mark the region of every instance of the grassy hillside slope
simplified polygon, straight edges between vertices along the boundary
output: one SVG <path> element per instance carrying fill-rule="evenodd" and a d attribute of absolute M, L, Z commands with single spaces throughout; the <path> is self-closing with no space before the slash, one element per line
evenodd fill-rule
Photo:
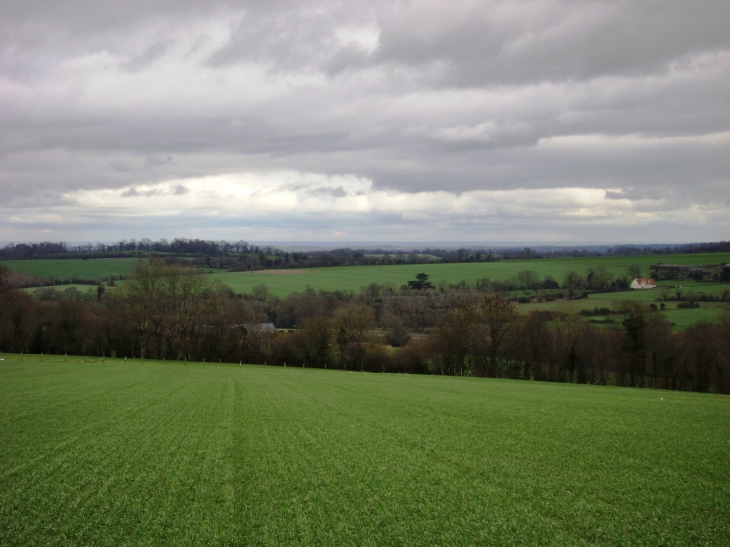
<path fill-rule="evenodd" d="M 304 369 L 121 361 L 92 362 L 4 355 L 0 375 L 0 545 L 730 545 L 730 400 L 727 396 L 531 382 L 354 373 Z"/>

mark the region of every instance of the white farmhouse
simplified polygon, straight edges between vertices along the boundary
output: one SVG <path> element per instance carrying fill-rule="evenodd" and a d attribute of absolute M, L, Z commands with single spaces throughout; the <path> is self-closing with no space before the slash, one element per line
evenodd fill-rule
<path fill-rule="evenodd" d="M 651 289 L 656 288 L 656 283 L 653 279 L 649 278 L 637 278 L 632 281 L 631 286 L 632 289 Z"/>

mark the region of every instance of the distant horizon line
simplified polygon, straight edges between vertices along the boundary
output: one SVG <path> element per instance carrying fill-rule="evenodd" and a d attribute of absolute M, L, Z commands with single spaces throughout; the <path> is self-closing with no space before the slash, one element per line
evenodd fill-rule
<path fill-rule="evenodd" d="M 504 249 L 525 248 L 544 249 L 553 247 L 564 249 L 589 249 L 623 247 L 634 247 L 641 248 L 645 247 L 658 248 L 716 243 L 720 241 L 695 241 L 667 243 L 626 243 L 622 242 L 606 243 L 580 243 L 558 242 L 553 243 L 537 242 L 493 242 L 481 243 L 470 241 L 366 241 L 340 241 L 326 240 L 318 241 L 304 240 L 265 240 L 261 241 L 242 239 L 212 239 L 181 237 L 171 238 L 123 238 L 113 241 L 98 241 L 94 242 L 86 240 L 49 240 L 0 241 L 0 246 L 26 244 L 30 245 L 42 243 L 62 243 L 73 247 L 98 244 L 111 245 L 124 241 L 129 242 L 133 240 L 137 242 L 147 239 L 153 242 L 162 240 L 173 241 L 177 239 L 212 241 L 225 241 L 231 243 L 239 241 L 244 241 L 250 245 L 276 247 L 286 251 L 286 247 L 304 250 L 308 249 L 317 250 L 346 248 L 359 249 L 378 249 L 411 250 L 417 248 L 431 248 L 448 249 L 452 248 L 493 249 Z"/>

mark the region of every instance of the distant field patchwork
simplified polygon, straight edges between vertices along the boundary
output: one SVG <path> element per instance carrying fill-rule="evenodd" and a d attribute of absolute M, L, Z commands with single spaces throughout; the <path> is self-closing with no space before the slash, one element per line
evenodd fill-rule
<path fill-rule="evenodd" d="M 81 358 L 3 356 L 0 373 L 0 545 L 615 545 L 730 545 L 730 400 L 727 396 L 565 384 L 444 377 L 426 377 L 283 368 L 107 360 L 88 364 Z"/>
<path fill-rule="evenodd" d="M 13 271 L 50 279 L 56 279 L 61 281 L 70 280 L 74 277 L 97 281 L 111 276 L 128 275 L 139 262 L 138 258 L 106 258 L 104 259 L 92 259 L 86 260 L 80 259 L 48 260 L 44 259 L 34 260 L 9 260 L 0 262 Z"/>
<path fill-rule="evenodd" d="M 722 262 L 730 262 L 730 253 L 711 254 L 627 256 L 586 258 L 569 258 L 518 260 L 506 260 L 489 263 L 472 263 L 375 266 L 358 266 L 285 270 L 267 270 L 255 272 L 230 272 L 214 271 L 214 277 L 238 292 L 250 292 L 254 286 L 263 284 L 275 295 L 282 296 L 311 287 L 318 290 L 357 290 L 371 283 L 391 283 L 399 287 L 422 271 L 429 274 L 432 282 L 458 283 L 458 281 L 483 279 L 500 280 L 508 279 L 524 270 L 534 270 L 542 277 L 549 274 L 561 283 L 565 273 L 572 270 L 584 275 L 590 266 L 606 265 L 616 276 L 624 275 L 629 265 L 640 264 L 645 275 L 650 275 L 649 265 L 657 261 L 680 264 L 716 264 Z M 139 258 L 120 258 L 122 259 L 13 260 L 0 262 L 15 272 L 64 281 L 75 277 L 93 280 L 129 274 L 138 262 Z"/>
<path fill-rule="evenodd" d="M 561 284 L 565 273 L 572 270 L 584 275 L 590 266 L 606 265 L 616 276 L 625 275 L 629 264 L 640 264 L 646 276 L 650 275 L 649 266 L 654 262 L 681 264 L 716 264 L 722 262 L 730 262 L 730 253 L 711 254 L 644 256 L 609 256 L 593 258 L 566 258 L 523 260 L 506 260 L 488 263 L 464 263 L 374 266 L 359 266 L 290 270 L 285 270 L 298 273 L 289 275 L 281 275 L 282 270 L 272 270 L 255 272 L 218 273 L 214 276 L 237 292 L 250 292 L 254 286 L 264 284 L 271 293 L 280 296 L 305 290 L 308 285 L 317 290 L 357 290 L 373 282 L 381 283 L 392 283 L 398 287 L 404 284 L 418 273 L 423 272 L 429 274 L 432 282 L 437 283 L 442 280 L 452 284 L 464 280 L 474 280 L 485 278 L 496 280 L 508 279 L 524 270 L 535 270 L 542 277 L 550 274 Z"/>
<path fill-rule="evenodd" d="M 617 276 L 625 275 L 629 264 L 639 264 L 646 275 L 650 275 L 649 265 L 656 261 L 679 264 L 715 264 L 730 261 L 730 253 L 711 254 L 627 256 L 586 258 L 567 258 L 499 261 L 490 263 L 422 264 L 415 265 L 361 266 L 281 270 L 268 270 L 253 272 L 224 272 L 220 270 L 208 270 L 212 279 L 216 279 L 239 293 L 251 292 L 256 285 L 265 285 L 272 294 L 283 297 L 291 293 L 304 291 L 308 287 L 324 291 L 347 290 L 357 291 L 373 282 L 399 287 L 422 272 L 429 274 L 432 282 L 458 283 L 463 280 L 474 281 L 480 279 L 505 280 L 524 270 L 534 270 L 542 277 L 549 274 L 560 283 L 565 273 L 572 270 L 584 275 L 590 266 L 605 265 Z M 128 275 L 138 263 L 138 258 L 119 259 L 19 260 L 1 262 L 14 272 L 70 282 L 74 277 L 98 281 L 113 276 Z M 636 300 L 650 303 L 663 296 L 662 286 L 658 290 L 591 294 L 588 299 L 572 301 L 562 300 L 548 303 L 519 305 L 517 309 L 524 312 L 532 309 L 560 310 L 574 313 L 584 309 L 614 305 L 617 300 Z M 728 307 L 726 303 L 702 302 L 702 309 L 676 310 L 676 303 L 670 302 L 663 314 L 680 329 L 701 320 L 717 320 Z M 682 281 L 682 290 L 719 296 L 729 289 L 730 285 Z M 665 287 L 679 282 L 660 282 Z M 78 289 L 84 292 L 89 289 L 79 285 Z"/>

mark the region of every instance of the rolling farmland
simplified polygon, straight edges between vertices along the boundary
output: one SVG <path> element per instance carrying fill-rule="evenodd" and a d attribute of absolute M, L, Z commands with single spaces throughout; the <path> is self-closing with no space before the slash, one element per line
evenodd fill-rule
<path fill-rule="evenodd" d="M 357 290 L 373 282 L 381 283 L 392 283 L 398 288 L 420 272 L 428 273 L 432 282 L 437 283 L 442 280 L 448 283 L 457 283 L 462 280 L 474 280 L 485 278 L 501 280 L 509 278 L 524 270 L 535 270 L 542 277 L 550 274 L 561 284 L 565 273 L 572 270 L 584 275 L 590 266 L 606 265 L 616 277 L 625 275 L 629 264 L 641 264 L 645 276 L 650 274 L 649 265 L 658 261 L 677 264 L 716 264 L 722 262 L 730 262 L 730 254 L 726 253 L 711 254 L 624 256 L 610 256 L 583 258 L 565 258 L 522 260 L 507 260 L 485 263 L 459 263 L 342 267 L 282 270 L 267 270 L 256 272 L 216 273 L 215 277 L 238 293 L 250 292 L 254 286 L 263 284 L 276 296 L 285 296 L 292 292 L 301 292 L 309 286 L 317 290 Z"/>
<path fill-rule="evenodd" d="M 420 272 L 428 273 L 435 284 L 440 282 L 455 283 L 464 280 L 474 281 L 480 279 L 505 280 L 524 270 L 534 270 L 542 277 L 550 275 L 561 284 L 565 273 L 572 270 L 584 275 L 589 267 L 603 265 L 609 268 L 615 276 L 624 276 L 630 264 L 640 264 L 645 275 L 650 275 L 649 265 L 655 261 L 680 264 L 715 264 L 730 261 L 730 254 L 726 253 L 711 254 L 624 256 L 519 260 L 505 260 L 488 263 L 461 263 L 341 267 L 268 270 L 249 272 L 226 272 L 208 269 L 210 276 L 230 287 L 237 293 L 251 292 L 256 285 L 265 285 L 272 294 L 282 297 L 311 288 L 324 291 L 347 290 L 357 291 L 370 283 L 391 284 L 397 288 Z M 138 258 L 117 259 L 21 260 L 3 262 L 10 270 L 46 278 L 70 280 L 75 277 L 93 280 L 129 274 L 138 262 Z M 518 311 L 543 310 L 556 310 L 572 313 L 603 306 L 612 307 L 618 301 L 627 300 L 651 303 L 663 296 L 665 288 L 679 284 L 684 292 L 720 296 L 730 288 L 727 284 L 699 283 L 692 280 L 660 282 L 657 290 L 589 294 L 587 299 L 524 304 L 518 306 Z M 676 302 L 669 302 L 663 312 L 677 328 L 683 328 L 702 320 L 715 321 L 728 307 L 726 302 L 701 302 L 701 308 L 686 310 L 676 310 Z M 90 288 L 78 285 L 78 291 L 87 292 Z M 64 285 L 56 288 L 61 291 L 73 285 Z M 32 294 L 38 289 L 25 289 Z"/>
<path fill-rule="evenodd" d="M 0 373 L 0 545 L 418 545 L 449 544 L 530 545 L 728 545 L 730 541 L 730 400 L 727 396 L 565 384 L 446 377 L 369 374 L 303 369 L 128 361 L 85 362 L 82 358 L 3 356 Z"/>
<path fill-rule="evenodd" d="M 50 279 L 70 280 L 74 277 L 97 281 L 107 277 L 125 275 L 130 274 L 138 262 L 139 258 L 105 258 L 103 259 L 49 259 L 27 260 L 9 260 L 0 262 L 12 271 Z"/>
<path fill-rule="evenodd" d="M 458 281 L 483 279 L 500 280 L 508 279 L 524 270 L 535 270 L 540 276 L 551 275 L 556 281 L 561 282 L 566 271 L 574 271 L 584 275 L 589 267 L 606 265 L 615 276 L 624 276 L 629 265 L 640 264 L 645 275 L 650 275 L 649 265 L 657 261 L 679 264 L 716 264 L 722 262 L 730 262 L 730 253 L 708 254 L 617 256 L 520 260 L 507 260 L 485 263 L 445 263 L 374 266 L 356 266 L 270 270 L 251 272 L 230 272 L 214 271 L 213 276 L 237 292 L 251 292 L 254 286 L 265 285 L 273 295 L 282 296 L 305 290 L 309 286 L 317 290 L 333 291 L 338 290 L 357 290 L 371 283 L 393 283 L 397 288 L 421 272 L 429 273 L 431 282 L 459 283 Z M 13 271 L 51 279 L 70 280 L 74 277 L 93 280 L 129 274 L 138 262 L 139 258 L 121 258 L 123 259 L 13 260 L 0 262 Z"/>

